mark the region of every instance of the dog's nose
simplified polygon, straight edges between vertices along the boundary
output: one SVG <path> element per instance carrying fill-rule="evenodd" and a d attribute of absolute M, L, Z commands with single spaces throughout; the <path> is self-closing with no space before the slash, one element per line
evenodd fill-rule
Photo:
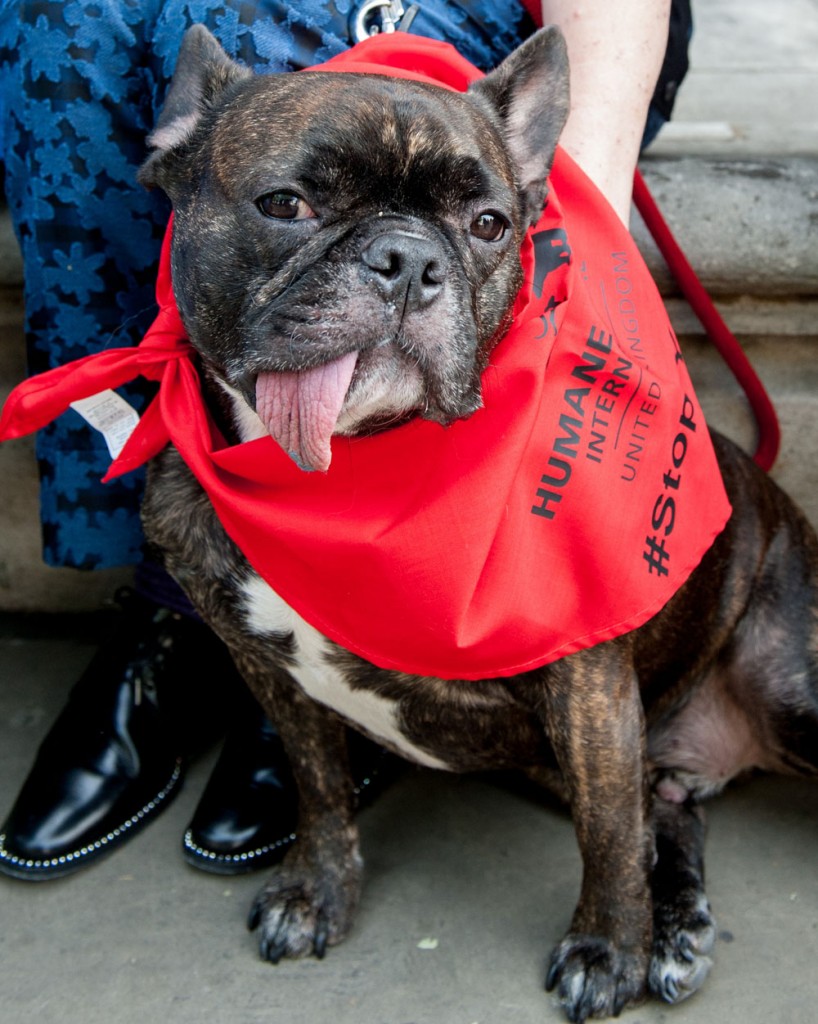
<path fill-rule="evenodd" d="M 435 300 L 442 290 L 446 275 L 437 247 L 428 239 L 405 232 L 394 232 L 382 233 L 363 250 L 361 257 L 369 276 L 384 299 L 395 304 L 403 303 L 406 312 L 425 309 Z"/>

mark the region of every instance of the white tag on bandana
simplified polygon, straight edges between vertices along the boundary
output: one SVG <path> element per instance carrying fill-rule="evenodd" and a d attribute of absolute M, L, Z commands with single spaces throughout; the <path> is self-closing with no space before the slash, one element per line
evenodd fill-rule
<path fill-rule="evenodd" d="M 131 405 L 113 390 L 107 389 L 95 395 L 71 403 L 71 407 L 83 417 L 89 425 L 103 434 L 111 457 L 115 459 L 120 453 L 139 421 L 139 415 Z"/>

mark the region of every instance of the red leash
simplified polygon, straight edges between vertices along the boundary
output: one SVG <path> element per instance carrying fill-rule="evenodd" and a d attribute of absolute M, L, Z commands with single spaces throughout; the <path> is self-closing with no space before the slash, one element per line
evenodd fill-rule
<path fill-rule="evenodd" d="M 733 334 L 721 316 L 671 231 L 638 169 L 635 173 L 633 195 L 635 205 L 692 309 L 746 394 L 758 426 L 758 439 L 754 460 L 764 471 L 769 471 L 775 461 L 780 445 L 780 427 L 774 406 L 762 383 Z"/>

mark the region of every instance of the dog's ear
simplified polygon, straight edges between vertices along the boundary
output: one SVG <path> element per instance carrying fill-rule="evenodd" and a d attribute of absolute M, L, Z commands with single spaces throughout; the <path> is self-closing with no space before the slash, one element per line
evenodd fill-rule
<path fill-rule="evenodd" d="M 560 30 L 554 25 L 540 30 L 528 39 L 492 72 L 470 87 L 470 92 L 487 100 L 500 116 L 508 148 L 516 167 L 520 184 L 527 196 L 528 213 L 533 223 L 542 211 L 546 188 L 545 180 L 550 170 L 556 145 L 569 112 L 569 70 L 566 44 Z"/>
<path fill-rule="evenodd" d="M 154 150 L 139 170 L 138 179 L 145 186 L 163 185 L 163 166 L 167 155 L 181 146 L 190 138 L 205 111 L 226 87 L 253 75 L 251 71 L 230 59 L 217 40 L 205 26 L 197 24 L 188 29 L 183 38 L 170 88 L 155 128 L 148 137 L 148 143 Z"/>

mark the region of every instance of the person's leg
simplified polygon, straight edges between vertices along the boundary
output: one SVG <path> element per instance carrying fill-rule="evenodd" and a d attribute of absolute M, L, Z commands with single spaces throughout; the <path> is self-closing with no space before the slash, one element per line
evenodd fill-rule
<path fill-rule="evenodd" d="M 693 20 L 690 0 L 671 0 L 667 46 L 658 79 L 649 105 L 645 128 L 640 147 L 642 152 L 654 141 L 664 124 L 670 121 L 678 92 L 689 68 L 688 52 L 693 30 Z"/>
<path fill-rule="evenodd" d="M 183 32 L 193 22 L 207 22 L 231 54 L 259 68 L 284 70 L 324 59 L 347 45 L 346 20 L 317 4 L 183 2 L 151 3 L 109 0 L 56 5 L 40 0 L 7 3 L 0 14 L 0 86 L 6 109 L 3 140 L 6 192 L 24 259 L 28 362 L 33 374 L 109 345 L 136 344 L 154 317 L 154 274 L 169 206 L 161 194 L 137 186 L 135 171 L 146 154 L 145 140 L 163 100 Z M 185 597 L 154 564 L 142 561 L 136 572 L 142 600 L 129 600 L 118 629 L 93 660 L 49 734 L 0 833 L 0 871 L 21 878 L 48 878 L 75 870 L 128 837 L 165 806 L 178 787 L 184 756 L 201 733 L 183 736 L 184 694 L 195 686 L 198 706 L 208 703 L 201 691 L 211 681 L 215 701 L 221 678 L 232 671 L 219 642 L 199 623 L 193 623 Z M 131 563 L 140 558 L 142 539 L 138 516 L 142 482 L 136 474 L 110 486 L 99 483 L 110 461 L 105 442 L 71 411 L 39 436 L 44 553 L 48 563 L 85 569 Z M 264 764 L 243 761 L 232 777 L 236 791 L 255 794 L 243 802 L 244 818 L 280 806 L 287 834 L 289 796 L 278 783 L 279 765 L 270 762 L 269 727 L 251 712 L 237 711 L 236 730 L 248 734 Z M 263 848 L 277 849 L 283 826 L 274 814 L 247 833 L 214 828 L 203 812 L 195 817 L 200 839 L 218 836 L 229 865 L 243 865 L 242 855 Z M 125 396 L 142 409 L 146 394 L 134 387 Z"/>
<path fill-rule="evenodd" d="M 7 198 L 24 261 L 27 359 L 33 374 L 109 345 L 135 344 L 152 320 L 155 255 L 169 207 L 163 197 L 138 188 L 133 177 L 150 115 L 140 72 L 131 68 L 142 47 L 139 4 L 59 5 L 27 1 L 4 5 L 0 19 L 0 71 L 5 99 L 5 182 Z M 132 564 L 139 559 L 142 541 L 138 510 L 143 478 L 137 473 L 106 486 L 99 484 L 110 460 L 104 440 L 71 411 L 38 434 L 44 557 L 49 564 L 83 569 Z M 132 388 L 125 396 L 140 409 L 144 404 L 144 395 Z M 99 16 L 88 13 L 95 5 Z"/>
<path fill-rule="evenodd" d="M 63 5 L 28 1 L 4 5 L 0 19 L 0 71 L 5 110 L 3 146 L 7 197 L 24 258 L 27 356 L 32 374 L 104 347 L 137 343 L 155 315 L 154 269 L 170 205 L 159 193 L 144 191 L 134 180 L 157 104 L 158 85 L 150 70 L 149 41 L 157 12 L 150 3 L 100 2 Z M 191 729 L 184 698 L 196 688 L 199 706 L 223 700 L 223 676 L 236 675 L 220 642 L 196 620 L 181 590 L 154 564 L 142 561 L 137 570 L 138 598 L 128 598 L 109 639 L 95 656 L 45 740 L 0 834 L 0 871 L 21 878 L 49 878 L 81 867 L 129 836 L 166 806 L 178 788 L 185 756 L 196 745 L 217 736 L 206 719 Z M 84 569 L 135 563 L 141 557 L 142 537 L 138 514 L 143 481 L 137 474 L 106 486 L 99 482 L 110 461 L 105 442 L 71 411 L 39 436 L 44 556 L 47 563 Z M 145 393 L 133 387 L 125 395 L 138 409 L 144 406 Z M 225 718 L 216 707 L 209 717 Z"/>
<path fill-rule="evenodd" d="M 134 344 L 152 319 L 153 236 L 158 243 L 168 204 L 136 188 L 132 164 L 138 159 L 143 85 L 128 69 L 140 47 L 141 25 L 134 6 L 98 6 L 96 18 L 82 4 L 5 3 L 0 14 L 0 89 L 4 98 L 3 141 L 6 195 L 24 260 L 27 362 L 33 374 L 111 344 Z M 170 721 L 164 669 L 178 672 L 177 653 L 189 646 L 178 635 L 176 618 L 142 602 L 129 602 L 113 640 L 93 660 L 43 744 L 0 835 L 0 872 L 27 878 L 49 877 L 83 865 L 128 835 L 170 801 L 181 777 L 181 747 Z M 104 440 L 71 411 L 38 435 L 37 450 L 41 480 L 42 553 L 47 564 L 85 569 L 132 564 L 139 559 L 142 543 L 138 511 L 143 479 L 137 474 L 106 487 L 99 482 L 110 460 Z M 126 397 L 141 409 L 144 394 L 132 387 Z"/>

